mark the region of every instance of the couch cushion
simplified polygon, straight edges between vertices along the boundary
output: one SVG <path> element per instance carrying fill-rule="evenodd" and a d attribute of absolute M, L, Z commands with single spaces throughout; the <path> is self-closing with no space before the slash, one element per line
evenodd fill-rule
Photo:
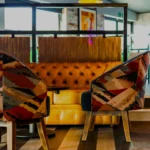
<path fill-rule="evenodd" d="M 85 122 L 85 118 L 86 116 L 84 111 L 82 111 L 81 105 L 51 105 L 50 112 L 50 116 L 46 117 L 45 120 L 46 125 L 75 125 L 75 124 L 77 125 L 82 124 L 82 126 Z M 119 118 L 118 116 L 110 116 L 98 115 L 100 116 L 96 116 L 95 123 L 96 124 L 104 124 L 102 125 L 111 124 L 118 124 L 120 119 Z"/>
<path fill-rule="evenodd" d="M 52 103 L 56 105 L 56 104 L 60 104 L 64 105 L 69 104 L 81 104 L 81 96 L 82 92 L 86 91 L 84 90 L 63 90 L 58 94 L 54 93 Z"/>

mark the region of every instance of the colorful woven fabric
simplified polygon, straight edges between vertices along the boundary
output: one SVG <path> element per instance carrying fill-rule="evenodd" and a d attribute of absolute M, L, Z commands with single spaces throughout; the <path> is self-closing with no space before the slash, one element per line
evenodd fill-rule
<path fill-rule="evenodd" d="M 119 110 L 126 110 L 139 109 L 144 107 L 144 97 L 146 84 L 147 74 L 149 62 L 149 57 L 148 52 L 146 52 L 130 60 L 111 70 L 107 72 L 93 81 L 91 85 L 92 91 L 92 109 L 93 111 L 106 110 L 112 110 L 110 111 Z"/>
<path fill-rule="evenodd" d="M 0 114 L 1 120 L 27 120 L 39 118 L 43 117 L 47 115 L 46 103 L 47 93 L 47 88 L 44 82 L 28 68 L 15 58 L 1 51 L 0 52 L 0 84 L 1 88 L 0 89 L 1 93 L 0 102 L 1 102 L 0 109 Z"/>

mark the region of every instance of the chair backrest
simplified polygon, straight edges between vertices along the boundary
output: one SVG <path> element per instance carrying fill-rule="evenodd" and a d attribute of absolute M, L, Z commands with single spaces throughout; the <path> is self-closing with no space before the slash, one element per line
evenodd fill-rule
<path fill-rule="evenodd" d="M 47 88 L 45 83 L 35 74 L 27 67 L 23 64 L 20 61 L 4 52 L 0 51 L 0 76 L 1 96 L 1 100 L 0 98 L 1 103 L 1 107 L 0 111 L 1 115 L 1 119 L 8 120 L 27 120 L 39 118 L 43 117 L 47 115 L 46 103 L 47 93 Z"/>
<path fill-rule="evenodd" d="M 106 110 L 110 111 L 117 110 L 126 110 L 139 109 L 144 107 L 144 97 L 146 85 L 147 74 L 149 62 L 149 56 L 148 52 L 145 52 L 136 57 L 135 57 L 116 67 L 102 75 L 92 81 L 91 85 L 92 97 L 92 109 L 93 111 Z"/>

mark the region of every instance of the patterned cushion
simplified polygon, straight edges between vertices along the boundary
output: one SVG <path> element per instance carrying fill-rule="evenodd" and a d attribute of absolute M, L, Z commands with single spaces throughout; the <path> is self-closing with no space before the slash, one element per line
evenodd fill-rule
<path fill-rule="evenodd" d="M 149 65 L 149 57 L 148 52 L 146 52 L 128 61 L 109 71 L 92 81 L 91 87 L 92 95 L 92 109 L 93 111 L 104 110 L 126 110 L 139 109 L 144 107 L 144 98 L 146 82 L 148 65 Z"/>
<path fill-rule="evenodd" d="M 2 120 L 27 120 L 39 118 L 43 117 L 47 115 L 46 103 L 47 93 L 47 87 L 43 81 L 28 68 L 18 60 L 15 58 L 1 51 L 0 52 L 0 84 L 1 88 L 0 89 L 2 94 L 0 98 L 1 104 L 0 110 L 1 116 L 0 116 Z"/>

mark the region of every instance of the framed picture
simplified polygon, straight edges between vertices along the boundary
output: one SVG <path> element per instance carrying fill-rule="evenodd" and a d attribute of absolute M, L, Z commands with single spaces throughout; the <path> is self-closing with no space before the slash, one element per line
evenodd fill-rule
<path fill-rule="evenodd" d="M 96 18 L 97 20 L 96 14 L 96 10 L 86 9 L 79 9 L 79 16 L 80 20 L 79 18 L 79 24 L 80 30 L 88 30 L 88 31 L 92 30 L 96 30 L 97 26 L 96 28 L 97 21 Z"/>

